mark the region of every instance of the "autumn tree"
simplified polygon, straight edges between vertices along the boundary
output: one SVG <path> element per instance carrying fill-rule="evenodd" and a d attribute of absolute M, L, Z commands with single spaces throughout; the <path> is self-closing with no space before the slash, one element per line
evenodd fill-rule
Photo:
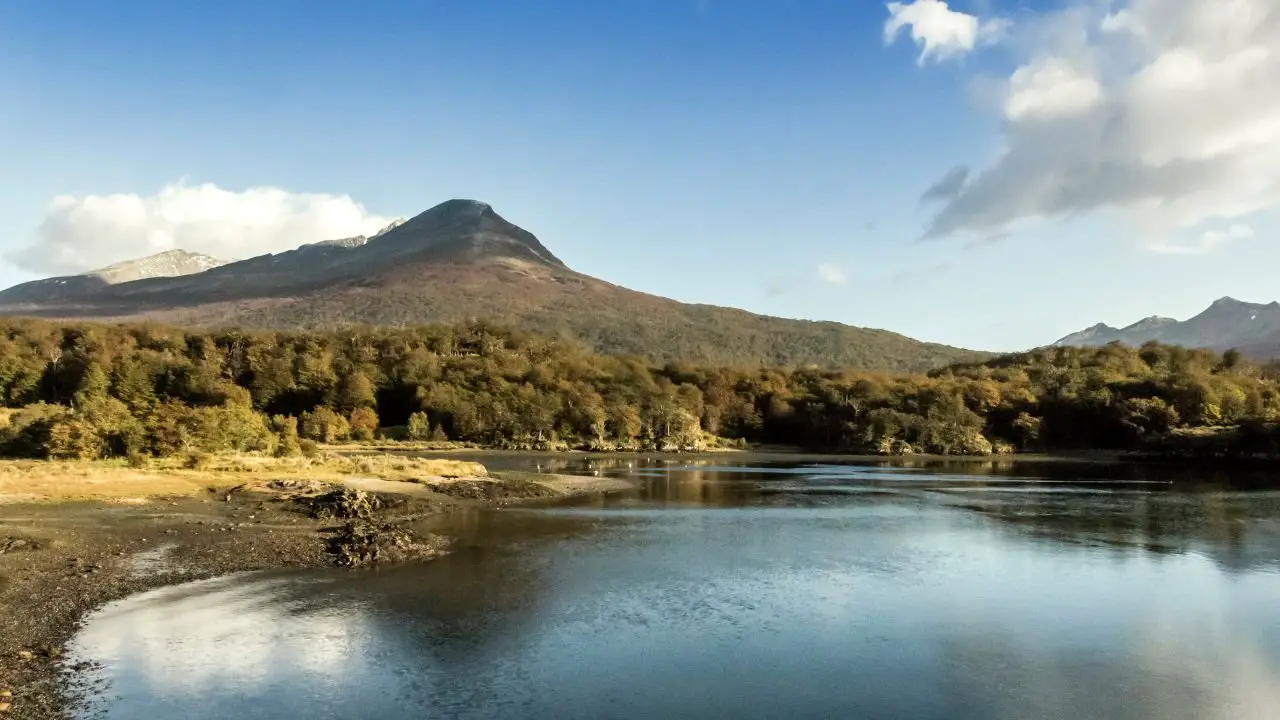
<path fill-rule="evenodd" d="M 373 440 L 379 427 L 379 420 L 376 412 L 368 407 L 360 407 L 352 411 L 348 422 L 351 436 L 356 440 L 366 442 Z"/>

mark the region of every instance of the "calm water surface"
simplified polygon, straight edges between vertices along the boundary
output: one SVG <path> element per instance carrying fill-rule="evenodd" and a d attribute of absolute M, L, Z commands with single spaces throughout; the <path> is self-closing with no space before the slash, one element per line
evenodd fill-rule
<path fill-rule="evenodd" d="M 992 472 L 987 466 L 884 467 L 847 465 L 698 467 L 620 460 L 602 470 L 640 478 L 636 492 L 568 507 L 471 512 L 442 519 L 426 529 L 458 536 L 458 552 L 430 564 L 374 572 L 253 574 L 165 589 L 116 603 L 97 613 L 75 641 L 75 653 L 101 662 L 107 687 L 94 717 L 121 718 L 922 718 L 1052 718 L 1273 720 L 1280 716 L 1280 493 L 1218 483 L 1193 489 L 1182 475 L 1095 466 L 1029 466 Z M 490 465 L 543 466 L 549 459 L 505 457 Z"/>

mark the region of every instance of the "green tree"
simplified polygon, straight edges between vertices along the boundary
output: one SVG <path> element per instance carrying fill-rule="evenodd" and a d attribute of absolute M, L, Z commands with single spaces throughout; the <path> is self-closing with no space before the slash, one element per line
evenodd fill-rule
<path fill-rule="evenodd" d="M 105 400 L 108 396 L 111 384 L 110 378 L 102 365 L 96 362 L 90 362 L 85 368 L 73 400 L 75 406 L 80 407 Z"/>
<path fill-rule="evenodd" d="M 348 439 L 350 432 L 350 427 L 348 422 L 344 417 L 328 407 L 322 406 L 308 412 L 303 413 L 300 419 L 300 433 L 302 437 L 321 443 L 330 444 Z"/>
<path fill-rule="evenodd" d="M 366 375 L 360 372 L 352 372 L 343 377 L 336 400 L 336 408 L 342 411 L 349 412 L 361 408 L 371 408 L 376 407 L 377 403 L 375 387 Z"/>
<path fill-rule="evenodd" d="M 277 437 L 274 453 L 276 457 L 295 457 L 301 454 L 300 440 L 298 429 L 298 419 L 292 416 L 277 415 L 272 418 L 272 425 Z"/>
<path fill-rule="evenodd" d="M 432 432 L 430 420 L 426 412 L 417 412 L 410 415 L 407 428 L 408 432 L 408 436 L 411 440 L 422 441 L 429 440 Z"/>

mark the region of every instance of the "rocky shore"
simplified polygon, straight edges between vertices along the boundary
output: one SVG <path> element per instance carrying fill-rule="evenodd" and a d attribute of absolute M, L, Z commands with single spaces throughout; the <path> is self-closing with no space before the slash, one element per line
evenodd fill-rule
<path fill-rule="evenodd" d="M 77 667 L 69 667 L 62 651 L 86 614 L 108 602 L 156 587 L 246 571 L 293 567 L 356 566 L 430 559 L 448 551 L 449 539 L 416 532 L 411 525 L 425 517 L 462 508 L 553 500 L 571 495 L 624 489 L 630 485 L 618 479 L 520 475 L 510 477 L 464 478 L 428 484 L 370 480 L 336 484 L 292 480 L 209 491 L 190 497 L 0 504 L 0 718 L 49 719 L 66 718 L 77 700 L 97 690 L 76 685 Z"/>

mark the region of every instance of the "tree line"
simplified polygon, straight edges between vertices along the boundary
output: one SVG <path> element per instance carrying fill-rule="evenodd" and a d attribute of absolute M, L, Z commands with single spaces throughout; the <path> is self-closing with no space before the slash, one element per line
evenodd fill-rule
<path fill-rule="evenodd" d="M 1162 345 L 1049 348 L 948 367 L 923 375 L 801 368 L 750 369 L 674 363 L 657 366 L 637 358 L 597 355 L 569 342 L 482 323 L 402 329 L 371 328 L 310 332 L 187 331 L 160 325 L 72 324 L 13 319 L 0 321 L 0 453 L 10 456 L 64 458 L 139 457 L 228 450 L 293 455 L 310 444 L 381 438 L 469 442 L 489 446 L 548 449 L 653 450 L 700 449 L 711 443 L 766 443 L 854 453 L 980 454 L 1075 449 L 1141 449 L 1205 428 L 1247 429 L 1252 443 L 1275 442 L 1271 424 L 1280 421 L 1280 372 L 1228 352 L 1223 354 Z"/>

